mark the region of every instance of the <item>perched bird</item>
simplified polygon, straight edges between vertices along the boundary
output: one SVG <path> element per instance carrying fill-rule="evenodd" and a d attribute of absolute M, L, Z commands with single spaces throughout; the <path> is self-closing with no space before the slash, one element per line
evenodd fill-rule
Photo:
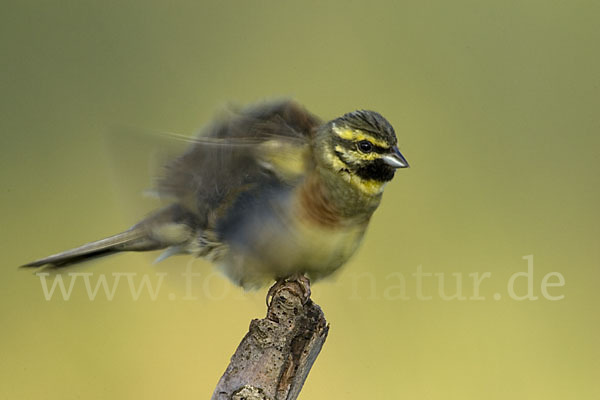
<path fill-rule="evenodd" d="M 373 213 L 380 203 L 385 185 L 394 177 L 396 169 L 409 167 L 398 148 L 396 135 L 390 123 L 377 112 L 362 110 L 352 112 L 325 123 L 293 101 L 277 101 L 250 107 L 213 123 L 204 134 L 194 139 L 186 152 L 167 164 L 156 188 L 157 193 L 172 202 L 122 233 L 29 263 L 25 267 L 63 266 L 99 256 L 125 251 L 146 251 L 164 249 L 162 258 L 175 254 L 186 253 L 212 261 L 235 283 L 247 289 L 260 287 L 274 280 L 303 274 L 314 280 L 327 276 L 343 265 L 358 247 Z"/>

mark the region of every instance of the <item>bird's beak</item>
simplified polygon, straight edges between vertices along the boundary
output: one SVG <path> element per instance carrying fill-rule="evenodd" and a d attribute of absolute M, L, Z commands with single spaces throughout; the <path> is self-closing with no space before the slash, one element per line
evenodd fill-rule
<path fill-rule="evenodd" d="M 406 168 L 410 166 L 407 161 L 404 157 L 400 152 L 397 146 L 394 146 L 391 152 L 382 156 L 382 160 L 388 165 L 395 168 Z"/>

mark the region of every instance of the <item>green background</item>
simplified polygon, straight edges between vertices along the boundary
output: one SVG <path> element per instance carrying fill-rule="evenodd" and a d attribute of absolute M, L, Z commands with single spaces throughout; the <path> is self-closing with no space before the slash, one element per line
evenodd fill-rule
<path fill-rule="evenodd" d="M 70 300 L 45 300 L 38 276 L 15 268 L 26 261 L 123 230 L 142 212 L 130 195 L 149 183 L 142 178 L 145 134 L 131 144 L 107 139 L 118 125 L 146 131 L 194 132 L 230 102 L 242 104 L 289 95 L 326 120 L 361 107 L 377 110 L 393 122 L 411 169 L 400 171 L 388 188 L 361 250 L 334 279 L 313 285 L 313 299 L 322 306 L 331 325 L 329 338 L 306 383 L 301 399 L 399 398 L 404 399 L 596 399 L 600 397 L 599 228 L 600 29 L 598 1 L 459 1 L 319 2 L 224 1 L 216 3 L 143 1 L 3 1 L 0 7 L 0 191 L 2 262 L 0 285 L 0 398 L 93 399 L 208 398 L 251 319 L 264 316 L 264 291 L 246 294 L 216 275 L 206 262 L 194 262 L 196 300 L 184 300 L 185 284 L 178 277 L 188 260 L 178 257 L 155 267 L 147 255 L 124 255 L 95 262 L 76 271 L 110 274 L 114 272 L 169 273 L 155 302 L 145 293 L 135 302 L 123 286 L 110 302 L 101 294 L 92 302 L 78 283 Z M 432 300 L 417 300 L 411 274 L 420 266 L 427 272 L 446 274 L 448 294 L 453 292 L 453 273 L 462 273 L 464 294 L 473 295 L 468 273 L 492 273 L 480 288 L 485 300 L 444 301 L 438 294 L 436 277 L 426 278 L 423 289 Z M 511 275 L 527 269 L 526 255 L 534 255 L 534 301 L 509 298 L 506 285 Z M 541 278 L 551 271 L 564 275 L 565 286 L 549 288 L 550 294 L 566 296 L 555 302 L 541 297 Z M 398 272 L 406 276 L 406 299 L 397 299 Z M 520 277 L 515 291 L 523 295 L 527 286 Z"/>

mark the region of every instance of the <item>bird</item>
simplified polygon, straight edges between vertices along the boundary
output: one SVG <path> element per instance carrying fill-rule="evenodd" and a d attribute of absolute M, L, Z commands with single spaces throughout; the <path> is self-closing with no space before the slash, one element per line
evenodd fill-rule
<path fill-rule="evenodd" d="M 168 203 L 121 233 L 27 263 L 21 267 L 60 268 L 101 256 L 122 252 L 163 250 L 159 260 L 177 254 L 187 254 L 209 260 L 235 284 L 246 289 L 257 289 L 275 281 L 299 275 L 314 282 L 330 275 L 348 261 L 360 245 L 373 214 L 380 204 L 385 186 L 391 181 L 398 169 L 410 167 L 399 149 L 395 129 L 380 113 L 360 109 L 325 122 L 295 101 L 286 99 L 250 105 L 216 119 L 197 137 L 183 139 L 190 142 L 185 152 L 166 163 L 156 183 L 155 193 Z"/>

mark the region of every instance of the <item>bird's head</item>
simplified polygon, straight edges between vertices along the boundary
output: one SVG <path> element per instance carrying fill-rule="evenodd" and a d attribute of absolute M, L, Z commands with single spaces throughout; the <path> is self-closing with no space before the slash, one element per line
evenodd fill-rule
<path fill-rule="evenodd" d="M 319 157 L 318 164 L 327 169 L 341 176 L 348 182 L 366 194 L 374 195 L 382 193 L 384 185 L 394 177 L 396 169 L 409 167 L 408 163 L 398 149 L 395 131 L 389 122 L 377 112 L 363 110 L 359 110 L 344 115 L 327 123 L 320 129 L 317 135 L 317 142 Z"/>

